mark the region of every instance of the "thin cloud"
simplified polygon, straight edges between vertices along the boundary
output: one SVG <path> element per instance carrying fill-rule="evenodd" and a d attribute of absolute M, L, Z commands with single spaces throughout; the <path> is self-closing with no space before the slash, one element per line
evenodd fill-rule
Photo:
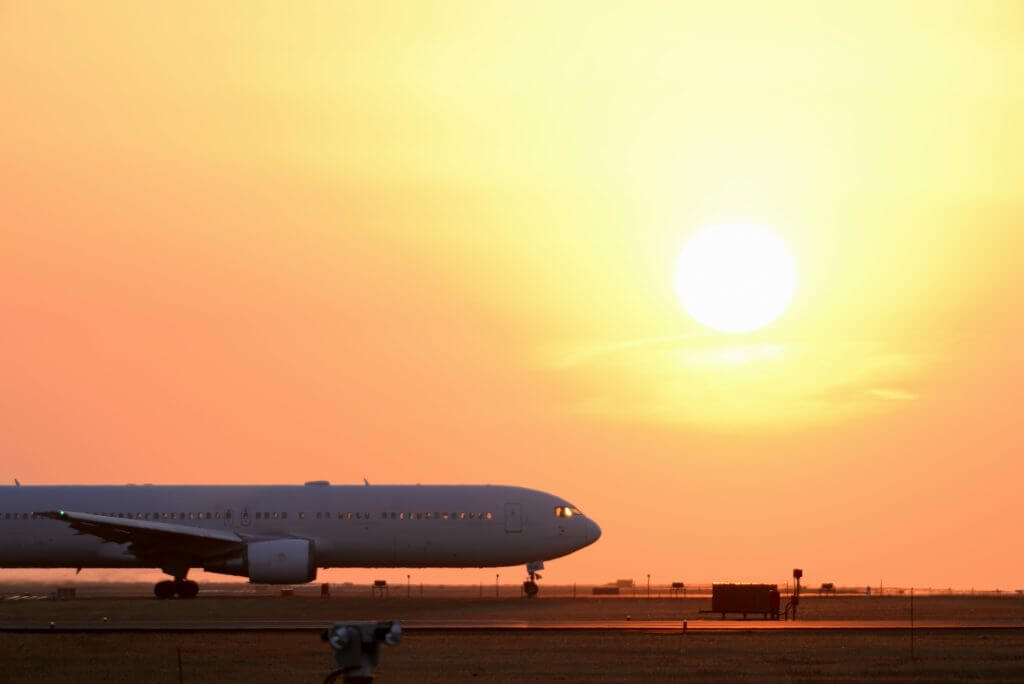
<path fill-rule="evenodd" d="M 710 426 L 790 425 L 837 420 L 860 414 L 894 409 L 920 397 L 910 387 L 936 359 L 935 355 L 889 348 L 877 341 L 766 342 L 723 344 L 721 336 L 699 334 L 645 338 L 581 345 L 552 356 L 549 369 L 564 376 L 577 389 L 571 410 L 583 414 L 630 421 L 649 421 Z"/>

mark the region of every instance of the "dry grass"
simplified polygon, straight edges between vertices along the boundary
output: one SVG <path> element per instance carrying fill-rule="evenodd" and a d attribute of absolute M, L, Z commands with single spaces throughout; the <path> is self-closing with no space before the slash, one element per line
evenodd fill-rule
<path fill-rule="evenodd" d="M 968 680 L 1024 681 L 1024 631 L 950 631 L 919 633 L 916 660 L 910 660 L 907 635 L 875 632 L 821 633 L 756 633 L 667 635 L 605 632 L 423 633 L 410 633 L 399 647 L 384 650 L 378 674 L 381 682 L 667 681 L 683 679 L 701 681 L 956 681 Z M 128 636 L 111 634 L 6 634 L 0 641 L 3 682 L 28 682 L 145 682 L 173 684 L 178 681 L 177 648 L 182 650 L 183 682 L 319 682 L 331 667 L 328 648 L 313 633 L 144 634 Z"/>
<path fill-rule="evenodd" d="M 400 647 L 384 650 L 379 682 L 463 681 L 625 681 L 694 679 L 698 681 L 958 681 L 971 679 L 1024 681 L 1024 601 L 1019 598 L 926 597 L 915 601 L 916 617 L 921 620 L 968 620 L 1021 623 L 1021 630 L 917 630 L 917 660 L 909 660 L 909 635 L 904 631 L 652 634 L 611 632 L 408 632 Z M 314 632 L 0 634 L 0 682 L 178 682 L 176 651 L 182 650 L 184 682 L 319 682 L 331 667 L 329 650 Z M 47 621 L 177 621 L 268 619 L 338 620 L 345 619 L 499 619 L 542 621 L 620 619 L 629 613 L 634 620 L 696 618 L 698 609 L 709 607 L 710 599 L 409 599 L 208 597 L 190 601 L 158 601 L 146 598 L 61 601 L 0 602 L 0 622 Z M 801 619 L 905 620 L 909 614 L 908 597 L 807 599 L 801 604 Z"/>
<path fill-rule="evenodd" d="M 560 620 L 621 619 L 628 614 L 635 620 L 654 619 L 713 619 L 698 610 L 710 608 L 710 599 L 649 599 L 638 598 L 586 599 L 542 598 L 538 599 L 398 598 L 376 600 L 365 597 L 323 599 L 310 597 L 279 598 L 263 597 L 202 597 L 191 601 L 158 601 L 151 598 L 117 599 L 82 599 L 71 601 L 26 601 L 0 602 L 0 622 L 41 621 L 90 621 L 108 617 L 111 621 L 293 619 L 336 621 L 340 619 L 455 619 Z M 1024 627 L 1024 599 L 1017 597 L 955 597 L 934 596 L 915 599 L 915 617 L 919 620 L 950 620 L 988 622 L 1019 622 Z M 909 597 L 864 598 L 860 597 L 812 598 L 802 600 L 799 616 L 801 620 L 904 620 L 909 618 Z"/>

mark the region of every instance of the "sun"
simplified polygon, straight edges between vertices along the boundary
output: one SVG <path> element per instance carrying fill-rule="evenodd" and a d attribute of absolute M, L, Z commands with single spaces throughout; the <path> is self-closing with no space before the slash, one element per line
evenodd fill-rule
<path fill-rule="evenodd" d="M 702 230 L 689 240 L 680 254 L 676 271 L 676 289 L 685 310 L 702 325 L 724 333 L 746 333 L 765 327 L 779 318 L 788 308 L 796 290 L 796 268 L 786 244 L 772 232 L 751 224 L 726 224 Z"/>

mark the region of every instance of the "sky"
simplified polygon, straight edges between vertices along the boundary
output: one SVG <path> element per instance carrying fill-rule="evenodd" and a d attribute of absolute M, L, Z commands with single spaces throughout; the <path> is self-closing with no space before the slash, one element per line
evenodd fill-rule
<path fill-rule="evenodd" d="M 1024 289 L 1018 276 L 1024 244 L 1024 8 L 1018 2 L 794 3 L 246 3 L 5 2 L 0 5 L 0 450 L 1 476 L 27 483 L 361 483 L 501 483 L 539 488 L 566 497 L 599 522 L 604 535 L 596 545 L 548 564 L 545 582 L 601 582 L 650 574 L 654 582 L 781 581 L 802 566 L 808 583 L 1024 588 L 1021 521 Z M 763 226 L 787 244 L 798 272 L 794 300 L 781 319 L 753 333 L 728 335 L 703 327 L 683 310 L 674 287 L 679 252 L 699 230 L 731 221 Z M 420 571 L 424 581 L 478 582 L 492 571 Z M 391 577 L 384 571 L 337 570 L 327 578 Z"/>

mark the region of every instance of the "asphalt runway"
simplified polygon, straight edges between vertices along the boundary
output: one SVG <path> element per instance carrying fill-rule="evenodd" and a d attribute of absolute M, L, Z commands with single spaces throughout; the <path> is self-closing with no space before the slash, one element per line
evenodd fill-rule
<path fill-rule="evenodd" d="M 277 619 L 271 620 L 134 621 L 64 621 L 52 623 L 39 621 L 7 622 L 0 623 L 0 633 L 81 632 L 228 632 L 319 631 L 331 625 L 334 621 Z M 913 626 L 909 620 L 819 620 L 797 621 L 721 620 L 687 620 L 686 632 L 787 632 L 881 631 L 919 629 L 924 630 L 1024 630 L 1024 622 L 989 622 L 946 620 L 914 621 Z M 683 631 L 683 620 L 598 620 L 576 621 L 462 620 L 413 620 L 400 620 L 403 631 L 466 632 L 489 631 L 618 631 L 664 633 L 678 633 Z"/>

